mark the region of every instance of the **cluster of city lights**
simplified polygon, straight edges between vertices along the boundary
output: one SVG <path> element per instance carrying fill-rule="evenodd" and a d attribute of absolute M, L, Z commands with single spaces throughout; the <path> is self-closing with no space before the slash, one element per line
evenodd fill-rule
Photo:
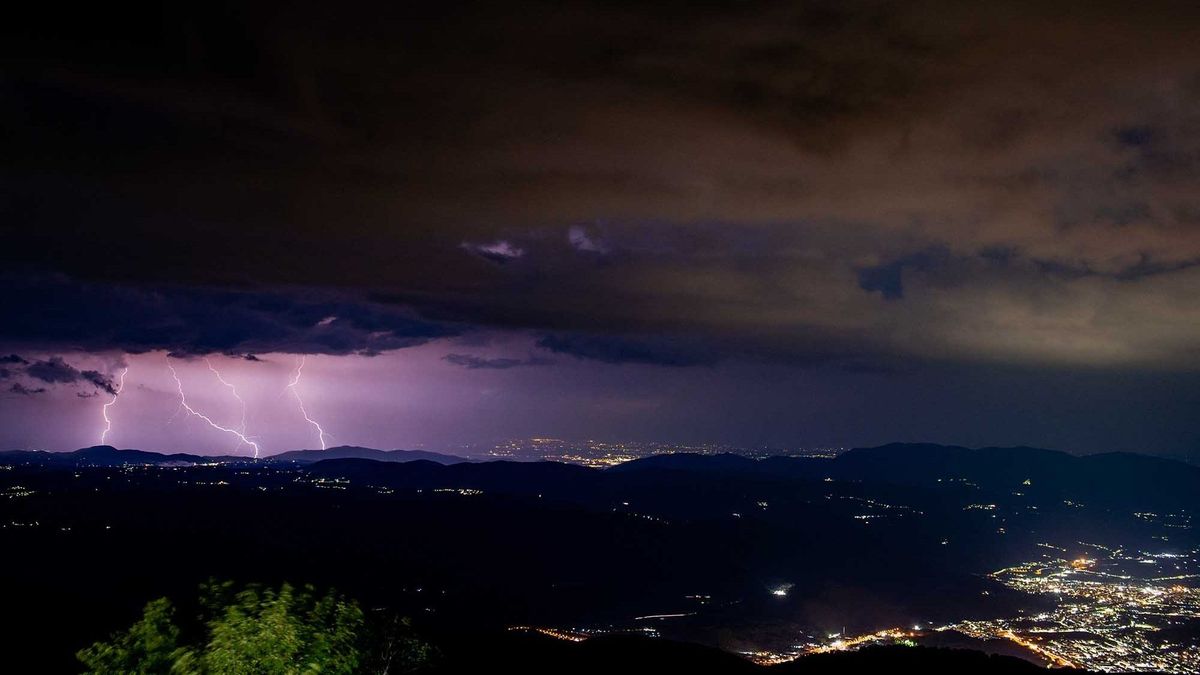
<path fill-rule="evenodd" d="M 1053 665 L 1114 672 L 1145 671 L 1188 673 L 1200 671 L 1200 640 L 1180 638 L 1200 621 L 1200 590 L 1191 585 L 1200 579 L 1200 550 L 1183 553 L 1134 551 L 1081 542 L 1076 545 L 1086 551 L 1085 555 L 1063 556 L 1064 547 L 1044 546 L 1052 552 L 1041 559 L 998 570 L 990 577 L 1012 589 L 1053 599 L 1055 608 L 1036 614 L 985 620 L 964 621 L 938 629 L 956 631 L 981 639 L 1004 639 L 1023 646 Z"/>

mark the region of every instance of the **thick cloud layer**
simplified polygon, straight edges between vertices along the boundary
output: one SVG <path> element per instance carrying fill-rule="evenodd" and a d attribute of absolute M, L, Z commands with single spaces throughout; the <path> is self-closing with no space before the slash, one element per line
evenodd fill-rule
<path fill-rule="evenodd" d="M 451 353 L 443 357 L 443 361 L 472 370 L 484 369 L 501 370 L 525 366 L 551 365 L 552 361 L 534 355 L 524 359 L 505 357 L 498 357 L 492 358 L 469 354 Z"/>
<path fill-rule="evenodd" d="M 50 384 L 84 383 L 89 384 L 100 390 L 110 394 L 116 394 L 116 388 L 111 378 L 95 370 L 81 370 L 69 365 L 61 356 L 53 356 L 46 360 L 34 362 L 25 367 L 24 373 L 31 378 Z M 21 393 L 41 393 L 27 391 Z M 14 389 L 19 383 L 14 385 Z"/>
<path fill-rule="evenodd" d="M 7 149 L 0 184 L 1 261 L 90 281 L 5 281 L 3 316 L 8 338 L 102 349 L 249 352 L 264 350 L 337 353 L 393 349 L 444 334 L 443 321 L 543 331 L 545 348 L 599 360 L 693 364 L 733 355 L 876 368 L 923 360 L 1192 370 L 1200 364 L 1200 83 L 1200 11 L 1193 3 L 1033 2 L 999 2 L 601 3 L 363 5 L 294 2 L 285 13 L 264 6 L 108 7 L 73 17 L 8 22 L 0 125 Z M 335 289 L 343 301 L 296 298 L 273 288 Z M 21 299 L 76 292 L 50 306 Z M 428 321 L 391 307 L 415 307 Z"/>
<path fill-rule="evenodd" d="M 25 396 L 30 396 L 45 393 L 48 389 L 40 384 L 53 385 L 84 385 L 85 391 L 76 392 L 78 396 L 85 398 L 95 397 L 100 391 L 113 395 L 117 394 L 117 386 L 109 375 L 93 369 L 80 369 L 68 363 L 63 357 L 54 355 L 42 360 L 30 360 L 15 354 L 0 357 L 0 364 L 7 364 L 0 368 L 0 380 L 21 379 L 38 383 L 31 385 L 17 380 L 7 387 L 9 393 Z"/>
<path fill-rule="evenodd" d="M 458 333 L 459 327 L 425 320 L 396 305 L 373 303 L 327 290 L 301 289 L 262 291 L 81 282 L 58 276 L 0 277 L 0 315 L 14 319 L 0 323 L 0 341 L 39 348 L 47 346 L 74 350 L 136 353 L 167 349 L 175 356 L 221 353 L 256 360 L 254 352 L 370 355 L 416 345 Z M 86 376 L 57 358 L 26 365 L 26 374 L 48 383 L 75 381 Z M 106 389 L 112 384 L 94 383 Z"/>

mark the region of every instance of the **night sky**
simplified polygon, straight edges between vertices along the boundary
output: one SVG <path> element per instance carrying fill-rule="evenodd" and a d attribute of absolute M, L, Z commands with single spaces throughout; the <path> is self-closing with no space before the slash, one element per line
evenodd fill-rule
<path fill-rule="evenodd" d="M 1078 452 L 1129 450 L 1183 456 L 1200 450 L 1200 11 L 1196 2 L 998 2 L 121 3 L 5 9 L 0 47 L 0 447 L 66 450 L 98 443 L 109 408 L 108 443 L 151 450 L 249 454 L 250 446 L 181 407 L 181 389 L 190 407 L 226 429 L 243 430 L 235 388 L 246 404 L 244 434 L 266 454 L 327 443 L 436 449 L 513 437 L 721 443 L 782 448 L 909 441 L 1042 446 Z"/>

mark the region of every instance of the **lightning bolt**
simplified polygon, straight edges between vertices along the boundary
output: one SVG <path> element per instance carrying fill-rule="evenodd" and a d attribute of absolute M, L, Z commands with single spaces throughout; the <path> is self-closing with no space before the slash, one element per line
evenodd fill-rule
<path fill-rule="evenodd" d="M 123 389 L 125 377 L 129 369 L 125 367 L 120 374 L 118 385 L 112 396 L 111 400 L 102 406 L 102 414 L 105 426 L 100 435 L 100 444 L 105 445 L 107 434 L 111 431 L 112 423 L 108 415 L 110 407 L 115 404 Z"/>
<path fill-rule="evenodd" d="M 301 356 L 298 362 L 297 367 L 292 380 L 288 385 L 288 389 L 292 392 L 298 404 L 300 411 L 307 422 L 317 429 L 322 451 L 327 448 L 326 435 L 319 423 L 310 417 L 306 412 L 303 401 L 297 387 L 299 383 L 306 358 L 305 356 Z"/>
<path fill-rule="evenodd" d="M 180 397 L 180 406 L 190 414 L 203 420 L 213 428 L 221 431 L 235 435 L 241 442 L 253 447 L 256 458 L 260 450 L 258 444 L 237 430 L 219 425 L 210 418 L 192 408 L 188 403 L 184 392 L 182 383 L 175 369 L 167 356 L 167 365 L 177 385 L 177 389 Z"/>
<path fill-rule="evenodd" d="M 246 431 L 246 419 L 247 409 L 245 401 L 240 396 L 235 386 L 231 383 L 225 380 L 217 369 L 212 364 L 208 357 L 205 357 L 205 362 L 209 369 L 216 377 L 221 384 L 229 388 L 235 399 L 239 402 L 241 409 L 241 419 L 239 427 L 240 434 L 244 435 Z M 258 449 L 256 445 L 254 448 L 254 459 L 259 458 Z M 242 446 L 240 439 L 238 445 L 235 449 L 235 451 Z"/>

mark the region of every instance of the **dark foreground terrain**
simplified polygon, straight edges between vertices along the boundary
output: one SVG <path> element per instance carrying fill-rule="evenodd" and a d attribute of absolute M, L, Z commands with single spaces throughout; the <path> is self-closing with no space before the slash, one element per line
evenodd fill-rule
<path fill-rule="evenodd" d="M 695 672 L 755 672 L 768 662 L 773 672 L 819 672 L 915 661 L 920 672 L 1019 672 L 1064 658 L 1081 667 L 1127 663 L 1187 673 L 1197 651 L 1197 598 L 1192 582 L 1197 544 L 1190 520 L 1200 500 L 1200 468 L 1134 455 L 1079 457 L 1026 448 L 972 451 L 934 446 L 886 446 L 823 459 L 677 455 L 648 458 L 605 470 L 551 463 L 396 461 L 350 458 L 252 462 L 128 453 L 103 447 L 63 456 L 0 455 L 0 540 L 7 616 L 3 648 L 13 672 L 77 672 L 74 652 L 132 623 L 150 599 L 190 597 L 206 579 L 334 587 L 370 611 L 411 616 L 415 630 L 438 648 L 445 672 L 608 672 L 625 667 L 684 667 Z M 1059 612 L 1063 588 L 1095 606 L 1094 614 L 1133 626 L 1164 624 L 1115 632 Z M 1111 578 L 1125 566 L 1149 579 L 1144 598 L 1089 581 Z M 885 646 L 895 643 L 966 647 L 1023 658 L 1017 660 L 968 651 Z M 1034 645 L 1050 648 L 1050 657 L 1014 639 L 1029 626 Z M 1066 584 L 1056 591 L 1040 586 L 1049 579 Z"/>

